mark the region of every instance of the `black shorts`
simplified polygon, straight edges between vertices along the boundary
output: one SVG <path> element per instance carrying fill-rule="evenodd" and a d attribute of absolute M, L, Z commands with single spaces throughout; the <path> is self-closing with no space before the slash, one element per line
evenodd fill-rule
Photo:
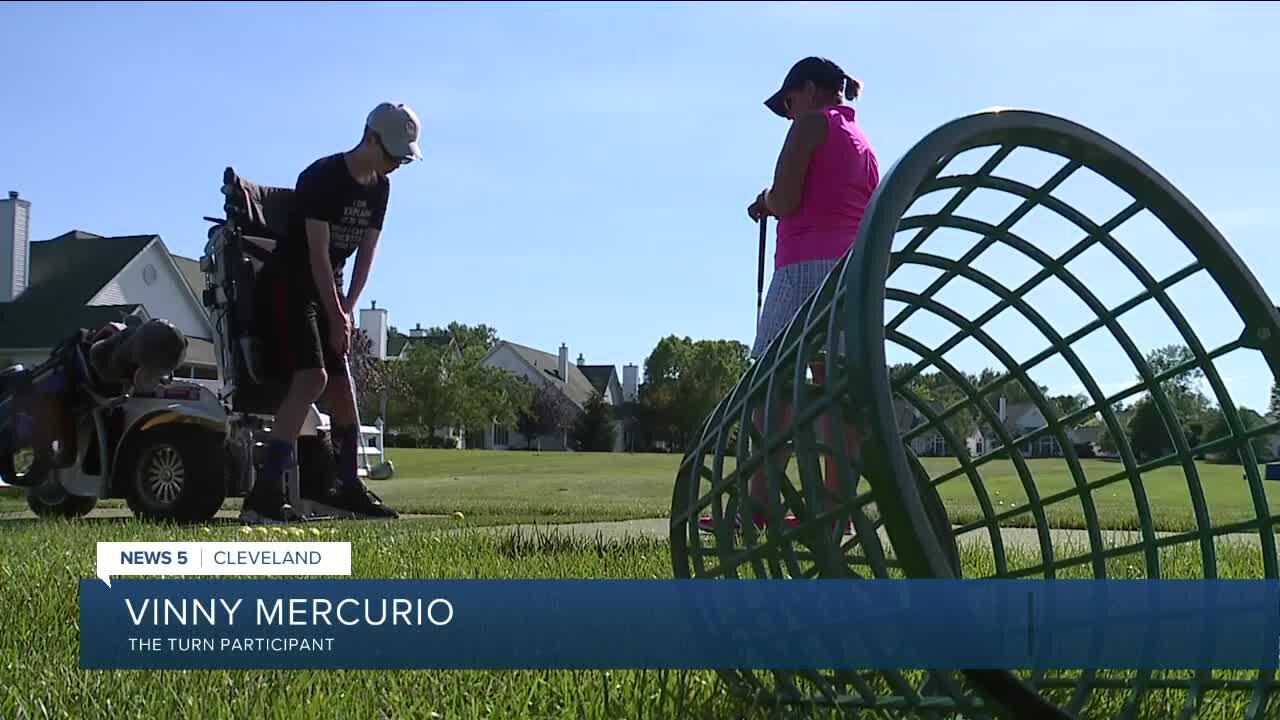
<path fill-rule="evenodd" d="M 277 381 L 286 382 L 298 371 L 323 368 L 332 377 L 345 377 L 348 371 L 346 359 L 336 354 L 329 343 L 329 325 L 326 313 L 312 283 L 298 274 L 268 263 L 258 277 L 256 311 L 268 374 Z"/>

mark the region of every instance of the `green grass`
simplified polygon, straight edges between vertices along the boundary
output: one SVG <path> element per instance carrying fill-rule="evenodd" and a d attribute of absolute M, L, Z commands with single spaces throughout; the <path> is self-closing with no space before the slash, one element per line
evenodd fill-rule
<path fill-rule="evenodd" d="M 1215 526 L 1257 519 L 1242 466 L 1202 463 L 1196 465 L 1208 512 Z M 1189 530 L 1195 528 L 1195 517 L 1186 472 L 1180 467 L 1161 467 L 1140 477 L 1156 530 L 1169 531 Z M 1106 529 L 1138 529 L 1138 512 L 1132 487 L 1126 475 L 1122 480 L 1089 492 L 1101 524 Z M 1012 463 L 1007 460 L 998 460 L 981 467 L 981 475 L 997 514 L 1028 505 L 1029 496 Z M 983 517 L 968 476 L 959 476 L 943 483 L 939 490 L 953 521 L 960 525 Z M 1066 462 L 1058 458 L 1027 461 L 1036 492 L 1041 499 L 1076 487 Z M 1084 508 L 1078 493 L 1045 506 L 1050 526 L 1062 528 L 1085 528 Z M 1080 462 L 1086 482 L 1097 482 L 1121 473 L 1125 468 L 1118 462 L 1089 460 Z M 1280 509 L 1280 483 L 1263 481 L 1267 501 L 1263 516 L 1278 514 L 1270 506 L 1274 501 Z M 937 477 L 957 467 L 954 459 L 924 459 L 931 476 Z M 1031 514 L 1026 513 L 1001 522 L 1004 526 L 1033 526 Z"/>
<path fill-rule="evenodd" d="M 448 514 L 458 510 L 471 517 L 498 514 L 522 516 L 544 522 L 566 522 L 664 517 L 670 513 L 671 492 L 681 456 L 675 454 L 581 453 L 509 451 L 406 450 L 392 449 L 387 452 L 396 469 L 394 479 L 370 484 L 389 504 L 417 512 Z"/>
<path fill-rule="evenodd" d="M 671 488 L 681 456 L 672 454 L 574 453 L 390 449 L 387 454 L 397 468 L 394 479 L 370 482 L 370 486 L 388 503 L 402 512 L 449 515 L 460 511 L 471 521 L 487 524 L 532 521 L 549 523 L 610 520 L 666 516 L 669 512 Z M 15 512 L 27 509 L 21 489 L 0 489 L 0 512 Z M 98 507 L 123 508 L 122 500 L 102 500 Z M 235 499 L 226 502 L 225 508 L 239 508 Z"/>
<path fill-rule="evenodd" d="M 462 671 L 79 671 L 77 582 L 93 576 L 94 540 L 160 540 L 327 539 L 352 541 L 354 578 L 670 578 L 668 545 L 661 541 L 602 542 L 549 534 L 444 533 L 426 523 L 344 523 L 292 533 L 227 526 L 170 528 L 125 521 L 97 524 L 91 532 L 84 523 L 19 522 L 7 527 L 0 564 L 0 718 L 322 718 L 345 717 L 484 718 L 762 718 L 770 715 L 733 697 L 712 672 Z M 1243 717 L 1248 694 L 1233 691 L 1213 694 L 1196 717 L 1207 720 Z M 1251 577 L 1256 564 L 1254 548 L 1222 541 L 1224 577 Z M 1152 719 L 1174 717 L 1181 708 L 1182 692 L 1152 691 L 1137 717 Z M 1081 718 L 1112 718 L 1125 699 L 1124 690 L 1097 690 Z M 1194 573 L 1199 558 L 1186 548 L 1165 550 L 1168 569 Z M 970 575 L 991 571 L 984 552 L 970 548 L 963 554 Z M 1215 673 L 1220 677 L 1248 678 L 1247 674 Z M 885 684 L 873 677 L 872 684 L 884 693 Z M 1159 673 L 1156 677 L 1186 677 L 1177 673 Z M 1124 558 L 1115 569 L 1123 577 Z M 800 716 L 828 717 L 827 712 Z"/>
<path fill-rule="evenodd" d="M 674 454 L 574 453 L 389 449 L 388 453 L 397 468 L 394 479 L 370 483 L 387 502 L 403 512 L 449 515 L 461 511 L 471 523 L 492 525 L 513 522 L 554 523 L 668 517 L 673 483 L 681 457 Z M 1142 477 L 1157 530 L 1179 531 L 1194 528 L 1194 516 L 1186 479 L 1181 468 L 1161 468 Z M 1256 518 L 1240 466 L 1201 463 L 1197 465 L 1214 525 Z M 1137 509 L 1127 480 L 1091 493 L 1104 527 L 1116 529 L 1137 528 Z M 998 513 L 1026 504 L 1028 496 L 1010 461 L 995 461 L 982 468 L 982 478 Z M 943 483 L 941 491 L 953 521 L 965 524 L 981 517 L 979 503 L 965 476 Z M 1064 461 L 1047 459 L 1027 461 L 1041 498 L 1073 487 Z M 1084 527 L 1083 505 L 1074 496 L 1046 508 L 1051 526 Z M 1082 463 L 1088 481 L 1100 480 L 1123 469 L 1119 463 L 1091 460 Z M 20 492 L 0 491 L 0 512 L 25 510 L 25 503 Z M 955 460 L 926 458 L 924 463 L 935 477 L 952 468 Z M 1031 526 L 1032 518 L 1026 514 L 1003 521 L 1005 526 Z M 1269 495 L 1280 492 L 1280 483 L 1264 483 Z M 123 501 L 101 501 L 100 507 L 123 507 Z M 239 507 L 233 499 L 225 507 Z"/>

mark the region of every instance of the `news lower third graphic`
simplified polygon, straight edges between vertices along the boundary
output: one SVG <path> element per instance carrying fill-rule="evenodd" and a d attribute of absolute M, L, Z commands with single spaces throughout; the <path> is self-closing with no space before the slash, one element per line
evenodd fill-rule
<path fill-rule="evenodd" d="M 1280 667 L 1280 580 L 469 580 L 316 578 L 350 575 L 350 543 L 99 543 L 99 578 L 80 581 L 80 660 L 82 669 L 873 669 L 1275 669 Z M 305 576 L 297 578 L 110 578 L 123 575 L 239 575 Z"/>
<path fill-rule="evenodd" d="M 98 542 L 97 547 L 97 576 L 110 588 L 112 576 L 133 575 L 308 575 L 313 576 L 350 575 L 350 542 Z"/>

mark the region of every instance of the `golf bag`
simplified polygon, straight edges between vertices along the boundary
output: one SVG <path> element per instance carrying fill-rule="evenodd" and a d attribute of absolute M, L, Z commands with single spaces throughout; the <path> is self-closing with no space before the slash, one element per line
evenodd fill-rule
<path fill-rule="evenodd" d="M 19 364 L 0 371 L 0 479 L 11 485 L 29 487 L 40 485 L 51 470 L 68 467 L 77 457 L 76 419 L 89 408 L 127 399 L 139 377 L 159 378 L 172 373 L 184 358 L 187 342 L 185 336 L 169 322 L 155 319 L 144 323 L 137 317 L 129 317 L 123 329 L 95 342 L 96 333 L 81 328 L 53 348 L 48 359 L 30 370 Z M 18 457 L 29 453 L 30 463 L 22 472 Z"/>
<path fill-rule="evenodd" d="M 53 468 L 66 466 L 76 457 L 75 436 L 73 420 L 77 402 L 88 376 L 87 357 L 88 331 L 66 340 L 52 351 L 49 359 L 32 369 L 17 365 L 0 371 L 0 479 L 11 485 L 29 487 L 39 485 Z M 29 454 L 30 464 L 18 462 L 20 454 Z"/>

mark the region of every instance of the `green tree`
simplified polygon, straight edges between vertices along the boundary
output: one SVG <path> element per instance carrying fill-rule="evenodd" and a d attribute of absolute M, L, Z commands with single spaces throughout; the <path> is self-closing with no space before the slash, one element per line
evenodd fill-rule
<path fill-rule="evenodd" d="M 673 384 L 653 382 L 646 382 L 639 387 L 636 419 L 638 431 L 648 445 L 658 442 L 664 442 L 671 446 L 676 446 L 677 427 L 674 423 L 675 392 Z"/>
<path fill-rule="evenodd" d="M 1273 383 L 1271 387 L 1268 409 L 1268 417 L 1275 419 L 1280 418 L 1280 384 Z"/>
<path fill-rule="evenodd" d="M 1125 405 L 1122 401 L 1111 405 L 1111 410 L 1114 414 L 1122 434 L 1127 438 L 1129 423 L 1132 418 L 1134 407 Z M 1118 444 L 1115 437 L 1111 433 L 1109 426 L 1104 421 L 1102 430 L 1097 441 L 1098 448 L 1102 452 L 1108 454 L 1118 453 Z"/>
<path fill-rule="evenodd" d="M 575 412 L 571 402 L 559 389 L 549 381 L 544 381 L 536 387 L 526 381 L 529 386 L 530 402 L 518 415 L 516 423 L 517 430 L 524 436 L 527 445 L 540 447 L 541 437 L 555 433 L 562 433 L 573 424 Z"/>
<path fill-rule="evenodd" d="M 408 336 L 402 332 L 395 325 L 388 325 L 387 331 L 388 339 L 388 346 L 391 346 L 394 339 L 405 340 Z"/>
<path fill-rule="evenodd" d="M 1027 386 L 1023 381 L 1007 376 L 1008 372 L 1004 370 L 997 371 L 991 368 L 985 368 L 976 376 L 970 376 L 970 380 L 975 388 L 983 388 L 996 382 L 993 387 L 985 391 L 984 398 L 993 409 L 998 409 L 1000 397 L 1004 397 L 1007 404 L 1012 405 L 1032 402 L 1032 394 Z M 1047 385 L 1035 384 L 1036 388 L 1040 394 L 1048 398 L 1051 392 Z M 1000 377 L 1006 378 L 997 383 Z"/>
<path fill-rule="evenodd" d="M 677 424 L 682 447 L 687 446 L 716 406 L 746 372 L 749 362 L 749 348 L 740 342 L 724 340 L 703 340 L 693 343 L 683 355 L 684 364 L 675 387 L 677 403 Z"/>
<path fill-rule="evenodd" d="M 644 433 L 652 441 L 663 441 L 674 447 L 679 446 L 680 424 L 676 387 L 693 340 L 672 335 L 660 339 L 653 350 L 644 361 L 645 382 L 639 389 L 639 409 L 638 418 Z"/>
<path fill-rule="evenodd" d="M 509 371 L 481 363 L 488 350 L 480 344 L 473 344 L 464 349 L 460 358 L 450 354 L 451 361 L 447 363 L 446 394 L 449 400 L 445 410 L 445 416 L 451 424 L 479 430 L 491 424 L 511 426 L 515 424 L 521 412 L 526 412 L 532 397 L 532 389 L 529 384 Z"/>
<path fill-rule="evenodd" d="M 1111 432 L 1109 427 L 1104 424 L 1103 428 L 1098 437 L 1097 444 L 1099 451 L 1105 454 L 1111 455 L 1118 452 L 1118 446 Z"/>
<path fill-rule="evenodd" d="M 576 449 L 585 452 L 608 452 L 613 450 L 616 427 L 613 408 L 607 403 L 599 393 L 595 391 L 585 405 L 584 410 L 578 417 L 573 432 L 573 438 Z"/>
<path fill-rule="evenodd" d="M 665 384 L 674 384 L 679 380 L 681 371 L 686 363 L 685 358 L 694 343 L 689 337 L 681 338 L 671 335 L 659 340 L 654 349 L 644 361 L 644 373 L 646 384 L 650 384 L 656 387 Z"/>
<path fill-rule="evenodd" d="M 1171 371 L 1176 367 L 1193 362 L 1195 357 L 1190 348 L 1184 345 L 1171 344 L 1155 349 L 1146 356 L 1146 361 L 1155 376 Z M 1195 386 L 1205 378 L 1203 371 L 1198 367 L 1191 367 L 1164 381 L 1173 385 L 1178 392 L 1187 393 L 1195 391 Z"/>
<path fill-rule="evenodd" d="M 1060 417 L 1064 417 L 1073 413 L 1080 411 L 1088 405 L 1089 401 L 1088 396 L 1081 394 L 1076 394 L 1072 395 L 1059 395 L 1048 398 L 1058 413 Z M 1080 418 L 1081 422 L 1088 418 Z"/>
<path fill-rule="evenodd" d="M 494 348 L 499 340 L 496 329 L 484 324 L 471 326 L 455 321 L 444 327 L 432 327 L 427 330 L 427 336 L 447 336 L 452 338 L 463 353 L 473 347 L 481 347 L 486 353 Z"/>
<path fill-rule="evenodd" d="M 1169 428 L 1162 417 L 1159 406 L 1149 393 L 1135 404 L 1133 415 L 1128 424 L 1127 433 L 1135 455 L 1142 459 L 1151 459 L 1172 452 L 1174 447 L 1172 432 L 1180 433 L 1192 448 L 1205 439 L 1205 429 L 1213 430 L 1212 415 L 1215 411 L 1212 402 L 1198 387 L 1204 376 L 1203 371 L 1194 365 L 1161 382 L 1159 389 L 1166 399 L 1174 417 L 1174 428 Z M 1181 345 L 1166 345 L 1149 352 L 1145 359 L 1153 374 L 1157 376 L 1194 361 L 1194 355 L 1188 347 Z M 1106 437 L 1107 444 L 1114 445 L 1111 438 Z"/>
<path fill-rule="evenodd" d="M 352 332 L 350 362 L 350 367 L 359 410 L 363 422 L 371 422 L 373 418 L 383 414 L 383 402 L 395 397 L 402 397 L 409 391 L 400 371 L 402 367 L 401 363 L 377 358 L 372 355 L 372 342 L 363 330 L 356 328 Z"/>
<path fill-rule="evenodd" d="M 645 382 L 641 389 L 637 419 L 645 435 L 656 440 L 665 440 L 677 448 L 684 448 L 717 404 L 741 378 L 749 364 L 749 349 L 740 342 L 724 340 L 693 340 L 672 335 L 661 339 L 645 361 Z"/>
<path fill-rule="evenodd" d="M 394 398 L 389 407 L 390 421 L 399 427 L 409 428 L 418 438 L 420 445 L 424 439 L 433 437 L 437 429 L 447 426 L 456 384 L 452 381 L 451 354 L 443 347 L 425 344 L 416 344 L 408 347 L 400 362 L 399 378 L 403 385 L 404 394 Z"/>
<path fill-rule="evenodd" d="M 1162 382 L 1161 389 L 1166 396 L 1173 412 L 1177 417 L 1184 430 L 1188 424 L 1200 421 L 1209 413 L 1213 405 L 1212 401 L 1200 390 L 1200 383 L 1206 378 L 1200 367 L 1192 367 Z M 1147 355 L 1146 360 L 1154 375 L 1159 375 L 1194 361 L 1194 355 L 1190 349 L 1183 345 L 1167 345 L 1153 351 Z"/>
<path fill-rule="evenodd" d="M 940 371 L 920 373 L 906 383 L 906 387 L 928 405 L 931 411 L 941 413 L 960 403 L 966 406 L 947 417 L 944 424 L 958 441 L 967 438 L 977 429 L 979 414 L 970 397 L 955 379 Z M 964 381 L 976 387 L 978 379 L 967 374 L 963 376 Z"/>
<path fill-rule="evenodd" d="M 1155 402 L 1148 396 L 1140 400 L 1136 406 L 1128 428 L 1129 442 L 1136 458 L 1141 462 L 1161 457 L 1173 451 L 1173 440 Z"/>
<path fill-rule="evenodd" d="M 1220 409 L 1216 409 L 1208 416 L 1206 441 L 1222 439 L 1232 435 L 1224 413 Z M 1241 464 L 1243 460 L 1240 451 L 1241 444 L 1237 442 L 1227 447 L 1217 449 L 1207 454 L 1207 459 L 1212 462 L 1220 463 Z M 1245 430 L 1249 431 L 1266 424 L 1267 420 L 1257 412 L 1245 407 L 1239 407 L 1238 411 Z M 1267 456 L 1267 442 L 1265 437 L 1253 437 L 1250 442 L 1256 458 L 1261 460 Z"/>

